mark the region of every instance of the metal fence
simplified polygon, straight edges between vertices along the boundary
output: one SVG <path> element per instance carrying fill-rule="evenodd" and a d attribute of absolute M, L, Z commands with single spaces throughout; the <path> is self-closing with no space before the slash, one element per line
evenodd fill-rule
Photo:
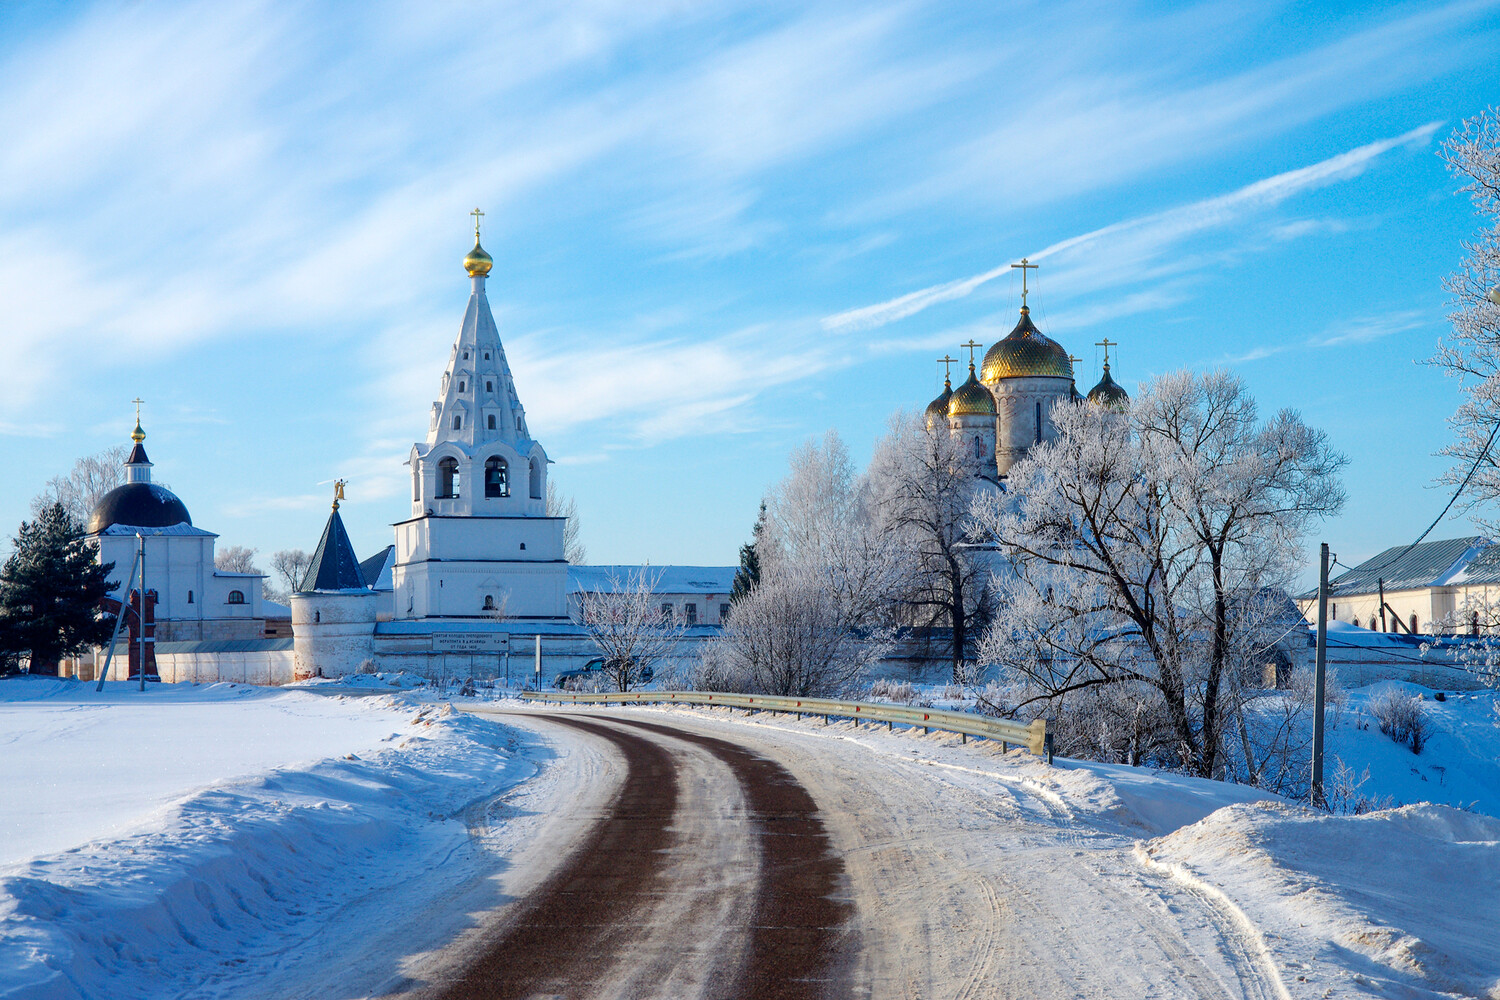
<path fill-rule="evenodd" d="M 1046 720 L 1039 719 L 1023 724 L 961 712 L 878 703 L 712 692 L 643 691 L 590 693 L 555 691 L 526 691 L 520 695 L 524 700 L 560 704 L 678 704 L 740 708 L 756 711 L 765 711 L 861 720 L 916 726 L 983 738 L 1024 747 L 1031 753 L 1040 755 L 1047 751 Z"/>

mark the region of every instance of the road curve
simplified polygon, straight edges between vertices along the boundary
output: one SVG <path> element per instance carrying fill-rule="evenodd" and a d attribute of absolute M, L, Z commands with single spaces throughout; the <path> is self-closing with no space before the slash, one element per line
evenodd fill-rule
<path fill-rule="evenodd" d="M 489 940 L 423 995 L 444 1000 L 550 997 L 777 998 L 808 1000 L 849 997 L 847 970 L 854 952 L 850 904 L 843 896 L 844 875 L 811 796 L 781 765 L 733 743 L 671 727 L 637 721 L 528 713 L 526 719 L 561 726 L 611 745 L 625 766 L 618 792 L 605 813 L 544 882 L 509 908 Z"/>

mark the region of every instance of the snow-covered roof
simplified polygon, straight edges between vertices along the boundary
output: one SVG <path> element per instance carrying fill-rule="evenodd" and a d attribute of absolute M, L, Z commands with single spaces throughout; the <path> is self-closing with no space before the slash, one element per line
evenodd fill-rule
<path fill-rule="evenodd" d="M 115 536 L 133 536 L 137 534 L 152 536 L 162 535 L 183 536 L 200 536 L 219 537 L 214 533 L 194 526 L 186 522 L 163 527 L 135 526 L 123 524 L 110 524 L 97 534 Z"/>
<path fill-rule="evenodd" d="M 1330 596 L 1377 594 L 1382 582 L 1386 592 L 1472 584 L 1500 583 L 1500 553 L 1488 538 L 1479 535 L 1422 543 L 1411 547 L 1395 546 L 1382 552 L 1330 581 Z M 1315 589 L 1302 595 L 1304 600 L 1317 597 Z"/>
<path fill-rule="evenodd" d="M 265 618 L 290 618 L 291 614 L 291 610 L 289 606 L 278 602 L 267 599 L 262 599 L 262 611 Z"/>
<path fill-rule="evenodd" d="M 377 591 L 393 591 L 392 569 L 394 562 L 394 545 L 389 545 L 382 551 L 360 562 L 361 572 L 370 588 Z"/>
<path fill-rule="evenodd" d="M 660 594 L 730 594 L 738 566 L 703 566 L 569 565 L 568 570 L 568 593 L 579 593 L 610 590 L 617 579 L 623 584 L 626 580 L 644 572 L 648 580 L 652 581 L 653 592 Z"/>

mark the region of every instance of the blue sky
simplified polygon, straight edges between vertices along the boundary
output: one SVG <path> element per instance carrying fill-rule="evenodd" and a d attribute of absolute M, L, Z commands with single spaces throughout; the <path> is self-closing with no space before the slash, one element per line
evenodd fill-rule
<path fill-rule="evenodd" d="M 925 406 L 942 384 L 936 358 L 972 337 L 987 344 L 1010 331 L 1020 299 L 1011 261 L 1038 260 L 1031 301 L 1041 326 L 1078 356 L 1083 390 L 1098 378 L 1098 340 L 1119 341 L 1113 372 L 1126 386 L 1173 368 L 1234 367 L 1267 410 L 1293 406 L 1349 456 L 1347 513 L 1320 531 L 1347 564 L 1416 535 L 1447 500 L 1433 486 L 1457 390 L 1423 360 L 1446 329 L 1443 279 L 1479 223 L 1435 153 L 1442 138 L 1500 94 L 1500 3 L 1127 5 L 1118 3 L 974 4 L 262 4 L 219 1 L 205 4 L 5 5 L 0 15 L 0 432 L 10 472 L 0 487 L 0 527 L 10 534 L 47 478 L 129 433 L 132 397 L 143 395 L 151 458 L 203 527 L 264 552 L 316 544 L 335 476 L 350 480 L 344 519 L 361 555 L 390 544 L 390 523 L 406 515 L 404 455 L 419 438 L 465 304 L 471 208 L 486 211 L 484 245 L 497 261 L 488 289 L 532 429 L 554 459 L 553 478 L 578 501 L 591 562 L 729 563 L 795 444 L 835 426 L 864 460 L 892 410 Z M 1469 531 L 1456 519 L 1434 537 Z"/>

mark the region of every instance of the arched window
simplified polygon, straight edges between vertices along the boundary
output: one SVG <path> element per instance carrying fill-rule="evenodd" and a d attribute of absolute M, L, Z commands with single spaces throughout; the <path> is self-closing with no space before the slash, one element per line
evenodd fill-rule
<path fill-rule="evenodd" d="M 194 591 L 189 589 L 187 597 L 187 604 L 194 604 Z M 1476 618 L 1477 620 L 1477 613 Z"/>
<path fill-rule="evenodd" d="M 1357 615 L 1352 621 L 1352 625 L 1356 628 L 1360 628 L 1360 620 Z"/>
<path fill-rule="evenodd" d="M 482 610 L 489 611 L 497 610 L 496 608 L 493 595 L 485 595 Z"/>
<path fill-rule="evenodd" d="M 228 595 L 226 603 L 234 605 L 241 605 L 245 603 L 245 598 L 243 592 L 238 590 L 231 590 Z"/>
<path fill-rule="evenodd" d="M 419 468 L 413 462 L 412 477 L 413 502 L 420 502 L 421 497 Z"/>
<path fill-rule="evenodd" d="M 973 457 L 977 460 L 982 459 L 983 455 L 983 449 L 981 440 L 979 436 L 975 436 L 972 440 L 973 446 Z"/>
<path fill-rule="evenodd" d="M 1416 635 L 1419 631 L 1419 621 L 1416 613 L 1412 613 L 1410 617 L 1410 632 Z"/>
<path fill-rule="evenodd" d="M 440 461 L 438 465 L 439 475 L 439 491 L 437 495 L 437 499 L 452 499 L 460 496 L 461 480 L 458 462 L 455 458 L 449 457 Z"/>
<path fill-rule="evenodd" d="M 486 392 L 493 392 L 493 380 L 486 380 Z"/>
<path fill-rule="evenodd" d="M 1035 402 L 1035 444 L 1040 444 L 1042 440 L 1042 405 L 1040 401 Z"/>
<path fill-rule="evenodd" d="M 542 499 L 544 494 L 542 479 L 543 475 L 542 462 L 534 457 L 530 462 L 530 496 L 534 499 Z"/>
<path fill-rule="evenodd" d="M 462 423 L 462 418 L 461 414 L 455 414 L 453 418 L 452 427 L 455 431 L 461 429 Z"/>
<path fill-rule="evenodd" d="M 485 498 L 497 498 L 508 497 L 510 493 L 508 477 L 508 465 L 502 458 L 495 456 L 488 459 L 485 464 Z"/>
<path fill-rule="evenodd" d="M 1473 637 L 1478 637 L 1480 633 L 1479 616 L 1477 611 L 1472 611 L 1470 619 L 1470 635 Z"/>
<path fill-rule="evenodd" d="M 458 391 L 462 393 L 466 390 L 466 380 L 460 380 L 459 383 Z"/>
<path fill-rule="evenodd" d="M 487 428 L 490 430 L 496 430 L 496 418 L 494 414 L 488 414 Z"/>

